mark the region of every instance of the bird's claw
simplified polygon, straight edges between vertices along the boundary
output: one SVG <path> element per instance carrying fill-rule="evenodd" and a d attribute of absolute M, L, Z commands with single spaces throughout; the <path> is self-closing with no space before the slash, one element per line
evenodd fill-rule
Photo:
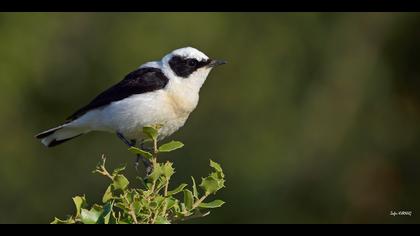
<path fill-rule="evenodd" d="M 138 167 L 141 159 L 145 167 L 146 173 L 146 177 L 150 176 L 150 175 L 153 171 L 153 166 L 151 162 L 144 157 L 140 155 L 137 155 L 134 167 L 137 172 L 139 172 Z"/>
<path fill-rule="evenodd" d="M 140 157 L 138 154 L 135 162 L 134 167 L 137 173 L 138 172 L 140 171 L 138 169 Z"/>

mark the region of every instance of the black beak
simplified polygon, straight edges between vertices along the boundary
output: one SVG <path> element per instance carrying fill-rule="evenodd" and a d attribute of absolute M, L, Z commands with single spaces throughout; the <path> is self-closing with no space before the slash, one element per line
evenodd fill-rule
<path fill-rule="evenodd" d="M 220 65 L 226 64 L 227 62 L 223 60 L 220 60 L 210 59 L 210 63 L 206 66 L 210 67 L 214 67 Z"/>

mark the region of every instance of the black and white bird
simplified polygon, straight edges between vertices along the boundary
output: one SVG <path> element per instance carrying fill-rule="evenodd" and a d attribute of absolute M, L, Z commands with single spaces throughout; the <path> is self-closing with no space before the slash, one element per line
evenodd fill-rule
<path fill-rule="evenodd" d="M 173 51 L 165 56 L 159 61 L 147 62 L 132 72 L 126 75 L 123 80 L 96 96 L 91 102 L 74 113 L 61 125 L 38 134 L 36 136 L 46 147 L 52 147 L 92 131 L 104 131 L 114 133 L 129 146 L 134 146 L 144 141 L 142 127 L 157 124 L 162 125 L 158 134 L 158 139 L 160 140 L 172 134 L 184 125 L 191 112 L 196 108 L 199 100 L 199 92 L 209 73 L 215 66 L 225 64 L 225 61 L 211 59 L 203 53 L 193 47 L 185 47 Z M 144 159 L 146 167 L 150 168 Z"/>

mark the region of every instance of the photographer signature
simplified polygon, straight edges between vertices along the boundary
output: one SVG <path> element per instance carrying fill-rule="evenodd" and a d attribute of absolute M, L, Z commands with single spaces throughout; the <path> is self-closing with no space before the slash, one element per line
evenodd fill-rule
<path fill-rule="evenodd" d="M 412 211 L 390 211 L 390 215 L 393 216 L 412 216 Z"/>

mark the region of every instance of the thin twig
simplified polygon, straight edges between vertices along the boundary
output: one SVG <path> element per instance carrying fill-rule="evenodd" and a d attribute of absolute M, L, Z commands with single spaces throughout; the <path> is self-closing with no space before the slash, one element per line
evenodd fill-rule
<path fill-rule="evenodd" d="M 102 155 L 102 163 L 99 167 L 98 165 L 96 169 L 94 172 L 96 172 L 108 177 L 112 180 L 114 180 L 114 177 L 106 170 L 105 165 L 106 159 L 104 155 Z"/>
<path fill-rule="evenodd" d="M 205 195 L 203 196 L 194 203 L 191 210 L 195 209 L 196 208 L 204 201 L 207 196 L 208 198 L 208 195 Z"/>
<path fill-rule="evenodd" d="M 133 209 L 133 204 L 129 202 L 129 201 L 126 195 L 124 195 L 124 199 L 126 200 L 129 205 L 130 210 L 129 213 L 131 217 L 132 217 L 135 224 L 138 224 L 137 218 L 135 212 L 134 207 Z"/>
<path fill-rule="evenodd" d="M 168 178 L 165 185 L 164 193 L 164 197 L 167 197 L 168 191 L 168 189 L 170 178 Z M 162 216 L 165 217 L 167 209 L 167 205 L 168 205 L 167 201 L 165 201 L 164 206 L 162 212 Z"/>

